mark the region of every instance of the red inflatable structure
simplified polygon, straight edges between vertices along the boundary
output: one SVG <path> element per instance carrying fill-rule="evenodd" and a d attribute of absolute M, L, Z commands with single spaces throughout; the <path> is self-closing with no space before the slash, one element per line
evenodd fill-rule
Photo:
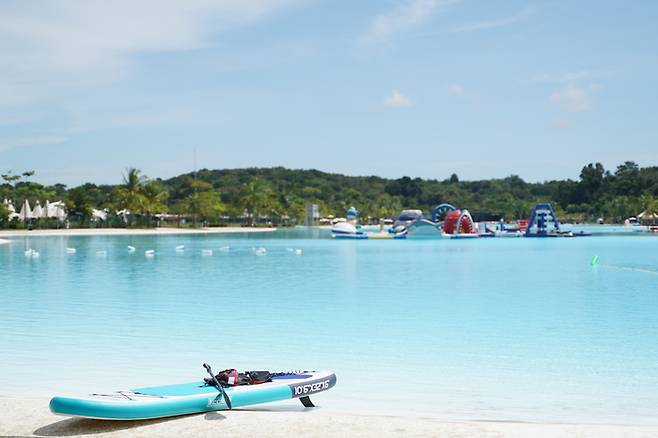
<path fill-rule="evenodd" d="M 524 234 L 526 233 L 528 226 L 528 220 L 526 219 L 520 219 L 519 222 L 519 231 Z"/>
<path fill-rule="evenodd" d="M 477 230 L 475 228 L 473 220 L 468 210 L 455 210 L 449 212 L 446 216 L 444 221 L 443 228 L 444 233 L 449 234 L 476 234 Z"/>

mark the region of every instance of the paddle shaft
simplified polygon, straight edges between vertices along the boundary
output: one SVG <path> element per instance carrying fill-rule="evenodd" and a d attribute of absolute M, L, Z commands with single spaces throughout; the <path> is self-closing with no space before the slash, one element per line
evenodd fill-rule
<path fill-rule="evenodd" d="M 230 400 L 226 392 L 223 388 L 220 383 L 217 379 L 212 371 L 211 367 L 207 364 L 204 363 L 203 366 L 210 375 L 212 379 L 216 385 L 220 393 L 223 397 L 229 409 L 232 409 L 232 405 Z"/>

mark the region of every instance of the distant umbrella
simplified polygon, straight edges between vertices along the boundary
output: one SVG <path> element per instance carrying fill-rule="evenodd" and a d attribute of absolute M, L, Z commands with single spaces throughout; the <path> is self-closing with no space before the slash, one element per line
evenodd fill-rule
<path fill-rule="evenodd" d="M 44 208 L 44 217 L 51 218 L 61 218 L 58 214 L 60 210 L 61 209 L 63 213 L 62 203 L 61 201 L 52 203 L 51 203 L 47 199 Z"/>
<path fill-rule="evenodd" d="M 58 220 L 63 221 L 67 218 L 67 214 L 63 206 L 58 206 L 56 209 L 55 216 L 56 216 Z"/>
<path fill-rule="evenodd" d="M 25 200 L 19 214 L 20 216 L 20 220 L 25 221 L 32 218 L 33 217 L 31 208 L 27 199 L 25 199 Z"/>
<path fill-rule="evenodd" d="M 11 215 L 16 212 L 15 208 L 12 201 L 6 199 L 5 198 L 3 203 L 6 207 Z"/>
<path fill-rule="evenodd" d="M 44 215 L 44 211 L 40 204 L 40 203 L 37 199 L 36 204 L 36 205 L 32 212 L 32 217 L 37 219 L 43 217 Z"/>

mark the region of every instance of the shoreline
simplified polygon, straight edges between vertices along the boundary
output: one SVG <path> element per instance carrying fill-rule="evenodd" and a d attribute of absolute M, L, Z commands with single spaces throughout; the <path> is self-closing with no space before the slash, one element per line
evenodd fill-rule
<path fill-rule="evenodd" d="M 0 238 L 21 237 L 28 237 L 32 236 L 41 237 L 64 236 L 100 236 L 109 235 L 113 236 L 134 235 L 169 235 L 192 234 L 220 234 L 243 233 L 249 233 L 272 232 L 277 230 L 277 228 L 239 227 L 223 227 L 190 229 L 180 228 L 160 227 L 162 228 L 144 229 L 112 228 L 91 228 L 69 229 L 54 229 L 34 230 L 30 231 L 24 230 L 0 230 Z"/>
<path fill-rule="evenodd" d="M 160 419 L 135 421 L 115 421 L 82 419 L 57 416 L 48 411 L 48 399 L 24 399 L 0 397 L 0 435 L 19 436 L 82 436 L 113 437 L 117 436 L 138 437 L 154 436 L 235 437 L 257 436 L 262 437 L 283 437 L 298 436 L 324 438 L 339 436 L 374 437 L 480 437 L 484 436 L 507 437 L 630 437 L 658 437 L 658 427 L 650 426 L 582 424 L 536 423 L 514 421 L 456 420 L 422 417 L 409 417 L 385 415 L 360 415 L 330 412 L 319 408 L 305 409 L 298 405 L 282 406 L 275 408 L 260 404 L 252 409 L 212 412 Z"/>

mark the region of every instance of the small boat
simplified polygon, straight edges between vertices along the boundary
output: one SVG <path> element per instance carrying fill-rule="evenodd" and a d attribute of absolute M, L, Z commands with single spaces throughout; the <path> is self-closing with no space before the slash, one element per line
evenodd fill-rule
<path fill-rule="evenodd" d="M 50 402 L 50 409 L 54 414 L 69 416 L 108 420 L 139 420 L 168 417 L 236 408 L 258 404 L 297 398 L 307 407 L 314 407 L 309 396 L 331 389 L 336 383 L 336 375 L 330 371 L 297 371 L 293 372 L 273 373 L 269 382 L 252 385 L 224 387 L 222 391 L 216 386 L 211 386 L 202 381 L 162 386 L 148 387 L 102 394 L 98 393 L 77 397 L 53 397 Z"/>

